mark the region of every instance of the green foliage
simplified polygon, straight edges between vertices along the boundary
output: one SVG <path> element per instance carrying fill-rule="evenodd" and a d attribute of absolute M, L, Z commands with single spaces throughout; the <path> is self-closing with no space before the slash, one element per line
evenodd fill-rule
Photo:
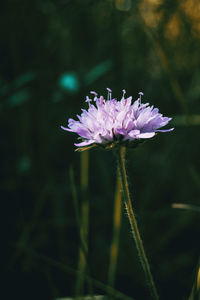
<path fill-rule="evenodd" d="M 96 66 L 86 74 L 85 78 L 85 82 L 87 86 L 88 85 L 92 83 L 98 79 L 110 70 L 111 70 L 112 64 L 111 60 L 107 60 L 107 61 L 101 63 Z"/>

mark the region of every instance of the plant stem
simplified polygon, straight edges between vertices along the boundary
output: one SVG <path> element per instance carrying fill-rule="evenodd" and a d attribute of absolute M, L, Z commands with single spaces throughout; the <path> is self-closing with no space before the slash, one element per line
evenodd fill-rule
<path fill-rule="evenodd" d="M 77 278 L 75 294 L 76 294 L 76 299 L 82 299 L 84 293 L 84 289 L 85 275 L 87 270 L 89 273 L 88 258 L 88 239 L 89 217 L 89 210 L 88 187 L 88 177 L 89 155 L 89 151 L 85 151 L 81 153 L 81 193 L 82 197 L 81 210 L 81 214 L 79 222 L 80 230 L 80 248 L 79 253 L 78 270 L 80 271 Z M 88 281 L 88 288 L 91 295 L 93 294 L 92 289 L 91 283 L 92 282 Z"/>
<path fill-rule="evenodd" d="M 116 183 L 115 201 L 114 205 L 113 224 L 113 233 L 111 246 L 110 251 L 110 261 L 108 275 L 108 284 L 110 287 L 114 287 L 114 283 L 116 274 L 117 261 L 119 249 L 120 230 L 121 224 L 121 215 L 122 207 L 121 203 L 122 201 L 121 188 L 122 190 L 121 184 L 121 180 L 120 175 L 118 170 L 117 174 Z"/>
<path fill-rule="evenodd" d="M 144 249 L 143 244 L 138 228 L 135 216 L 133 210 L 130 195 L 128 186 L 127 175 L 125 165 L 125 161 L 126 147 L 124 146 L 120 146 L 118 152 L 118 166 L 121 178 L 123 194 L 124 198 L 125 205 L 127 212 L 132 231 L 133 237 L 135 241 L 138 253 L 146 278 L 149 288 L 151 293 L 152 299 L 158 300 L 159 299 L 155 285 L 153 279 L 150 269 L 150 268 Z"/>

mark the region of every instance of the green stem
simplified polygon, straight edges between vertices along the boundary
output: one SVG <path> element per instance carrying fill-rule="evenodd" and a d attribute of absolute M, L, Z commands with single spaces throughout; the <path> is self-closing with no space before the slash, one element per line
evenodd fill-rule
<path fill-rule="evenodd" d="M 118 170 L 117 175 L 116 189 L 115 196 L 114 208 L 113 221 L 113 233 L 111 246 L 110 251 L 110 262 L 108 274 L 108 285 L 111 287 L 115 286 L 114 285 L 115 277 L 116 273 L 117 261 L 119 249 L 120 230 L 121 224 L 121 215 L 122 207 L 121 203 L 122 201 L 121 188 L 122 190 L 121 184 L 121 180 L 120 175 Z"/>
<path fill-rule="evenodd" d="M 158 300 L 159 299 L 155 285 L 153 279 L 150 269 L 150 268 L 144 249 L 142 239 L 141 239 L 136 220 L 133 210 L 129 191 L 127 177 L 125 165 L 125 159 L 126 147 L 121 145 L 118 151 L 118 165 L 120 173 L 122 185 L 123 194 L 126 208 L 128 216 L 132 231 L 133 237 L 135 241 L 138 253 L 146 278 L 149 288 L 151 293 L 152 299 Z"/>

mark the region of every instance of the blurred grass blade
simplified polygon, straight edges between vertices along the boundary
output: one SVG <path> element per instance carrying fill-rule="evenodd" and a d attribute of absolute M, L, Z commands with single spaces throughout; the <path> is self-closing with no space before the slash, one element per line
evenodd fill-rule
<path fill-rule="evenodd" d="M 191 115 L 177 115 L 173 116 L 172 123 L 176 125 L 177 126 L 187 126 L 189 122 L 189 125 L 197 126 L 200 125 L 200 114 L 193 114 Z"/>
<path fill-rule="evenodd" d="M 195 281 L 193 285 L 191 293 L 189 297 L 189 300 L 200 300 L 200 262 L 199 260 L 197 271 L 195 278 Z"/>
<path fill-rule="evenodd" d="M 119 172 L 117 172 L 116 188 L 115 197 L 114 209 L 113 220 L 113 234 L 111 247 L 110 252 L 110 262 L 108 274 L 108 285 L 112 287 L 114 286 L 114 283 L 116 271 L 117 261 L 119 249 L 119 239 L 120 235 L 121 219 L 121 182 L 119 174 Z"/>
<path fill-rule="evenodd" d="M 79 275 L 84 277 L 87 282 L 92 282 L 94 286 L 101 290 L 102 291 L 111 295 L 116 299 L 130 300 L 134 300 L 134 298 L 130 297 L 123 293 L 105 284 L 100 281 L 93 278 L 85 274 L 83 274 L 78 269 L 78 271 L 72 268 L 64 263 L 59 262 L 45 255 L 39 254 L 33 249 L 27 247 L 22 249 L 22 251 L 24 251 L 30 254 L 35 256 L 36 258 L 41 260 L 47 264 L 48 265 L 63 271 L 64 272 L 74 276 Z"/>
<path fill-rule="evenodd" d="M 23 104 L 29 100 L 30 100 L 31 96 L 31 92 L 26 88 L 25 88 L 18 91 L 8 98 L 7 101 L 8 106 L 14 108 L 12 107 L 16 107 L 19 106 Z"/>
<path fill-rule="evenodd" d="M 89 71 L 87 75 L 85 77 L 85 83 L 88 85 L 92 83 L 109 71 L 111 71 L 110 70 L 112 66 L 112 62 L 111 60 L 107 60 L 103 62 L 94 67 L 93 69 Z"/>
<path fill-rule="evenodd" d="M 175 208 L 188 210 L 193 211 L 200 212 L 200 207 L 193 205 L 181 203 L 173 203 L 172 206 L 172 208 Z"/>
<path fill-rule="evenodd" d="M 106 296 L 100 295 L 95 295 L 93 296 L 85 296 L 80 299 L 82 300 L 107 300 Z M 64 298 L 57 298 L 54 300 L 72 300 L 75 298 L 71 297 L 68 297 Z"/>
<path fill-rule="evenodd" d="M 14 83 L 15 87 L 17 87 L 18 88 L 23 86 L 32 81 L 36 78 L 36 73 L 32 71 L 30 71 L 25 73 L 24 73 L 19 76 L 16 78 Z"/>
<path fill-rule="evenodd" d="M 182 111 L 187 117 L 188 113 L 188 107 L 181 87 L 173 71 L 173 68 L 171 67 L 170 58 L 168 58 L 164 48 L 159 41 L 159 40 L 156 35 L 156 31 L 153 30 L 147 23 L 145 19 L 145 16 L 141 9 L 139 9 L 138 14 L 140 17 L 140 21 L 144 30 L 149 38 L 151 40 L 160 62 L 163 69 L 166 73 L 173 92 L 177 101 L 182 109 Z"/>
<path fill-rule="evenodd" d="M 79 254 L 78 269 L 80 272 L 78 275 L 76 285 L 76 289 L 75 291 L 76 297 L 83 295 L 84 283 L 84 277 L 86 270 L 87 266 L 88 244 L 88 238 L 89 216 L 89 209 L 88 188 L 88 175 L 89 155 L 89 151 L 83 151 L 85 152 L 81 152 L 81 165 L 80 169 L 81 169 L 80 175 L 81 193 L 81 201 L 82 199 L 81 207 L 80 226 L 79 231 L 80 229 L 80 245 Z M 92 290 L 91 286 L 89 286 L 90 291 Z"/>
<path fill-rule="evenodd" d="M 47 183 L 44 187 L 36 201 L 30 221 L 25 224 L 21 234 L 18 239 L 17 243 L 16 244 L 16 249 L 11 259 L 9 266 L 11 269 L 16 262 L 25 249 L 29 244 L 30 243 L 31 235 L 34 230 L 38 225 L 39 221 L 39 219 L 42 213 L 49 195 L 51 188 L 51 183 Z"/>
<path fill-rule="evenodd" d="M 69 169 L 70 187 L 71 185 L 73 199 L 75 214 L 76 222 L 78 229 L 79 232 L 80 224 L 80 217 L 78 201 L 77 191 L 74 177 L 74 171 L 72 165 L 71 165 Z"/>

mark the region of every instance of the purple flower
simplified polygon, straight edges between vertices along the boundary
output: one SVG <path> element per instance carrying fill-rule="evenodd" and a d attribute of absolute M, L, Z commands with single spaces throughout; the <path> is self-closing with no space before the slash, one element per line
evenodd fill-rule
<path fill-rule="evenodd" d="M 86 101 L 89 105 L 88 110 L 82 109 L 81 116 L 77 115 L 78 119 L 77 121 L 73 119 L 69 119 L 67 128 L 61 126 L 62 129 L 76 133 L 81 137 L 82 142 L 74 144 L 78 147 L 82 147 L 98 145 L 105 146 L 105 147 L 120 143 L 127 143 L 127 144 L 144 139 L 152 138 L 158 132 L 168 132 L 173 130 L 175 128 L 160 130 L 160 128 L 168 124 L 171 119 L 160 114 L 158 109 L 148 105 L 150 103 L 142 104 L 141 102 L 142 92 L 139 93 L 139 97 L 136 101 L 132 103 L 132 97 L 125 98 L 126 91 L 123 89 L 123 95 L 121 100 L 112 99 L 112 91 L 107 87 L 108 95 L 108 100 L 105 100 L 103 96 L 98 97 L 97 93 L 91 92 L 94 96 L 94 104 L 91 104 L 92 100 L 87 96 Z"/>

